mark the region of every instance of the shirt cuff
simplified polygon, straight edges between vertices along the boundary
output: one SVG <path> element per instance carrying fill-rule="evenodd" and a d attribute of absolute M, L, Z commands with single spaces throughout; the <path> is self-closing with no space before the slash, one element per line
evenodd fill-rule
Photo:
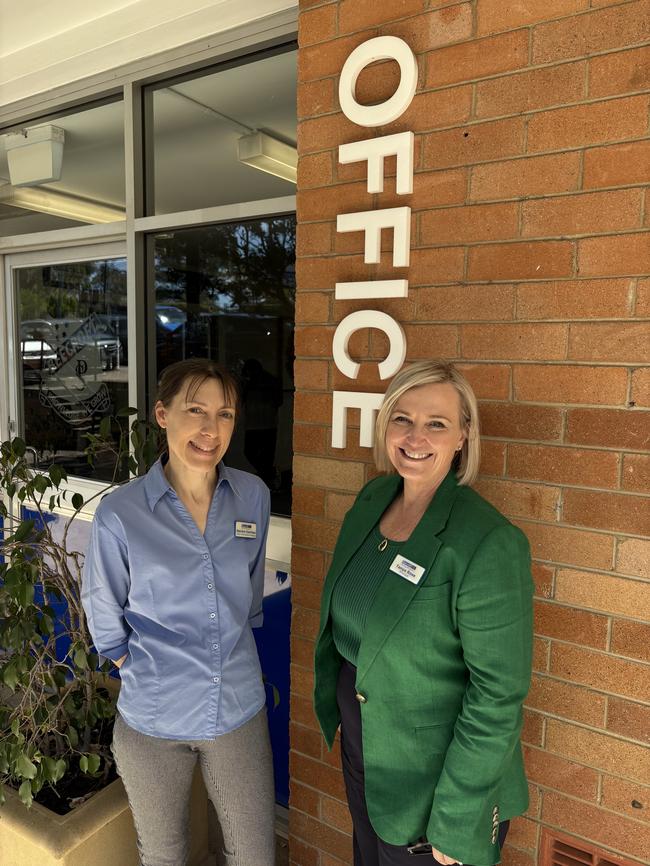
<path fill-rule="evenodd" d="M 128 641 L 126 641 L 116 647 L 101 651 L 99 654 L 102 658 L 110 660 L 114 662 L 120 659 L 128 653 Z"/>

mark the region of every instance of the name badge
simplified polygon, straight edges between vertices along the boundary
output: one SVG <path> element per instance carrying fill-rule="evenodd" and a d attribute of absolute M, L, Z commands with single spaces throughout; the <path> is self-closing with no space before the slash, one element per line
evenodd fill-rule
<path fill-rule="evenodd" d="M 390 567 L 391 571 L 406 579 L 413 584 L 417 584 L 425 572 L 425 568 L 408 560 L 401 555 L 397 555 Z"/>
<path fill-rule="evenodd" d="M 241 538 L 248 538 L 253 539 L 257 537 L 256 523 L 240 521 L 235 521 L 235 536 Z"/>

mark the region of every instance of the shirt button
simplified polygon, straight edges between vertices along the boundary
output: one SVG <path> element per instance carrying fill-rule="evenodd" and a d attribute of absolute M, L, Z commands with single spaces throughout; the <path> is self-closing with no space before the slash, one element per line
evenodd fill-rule
<path fill-rule="evenodd" d="M 203 554 L 203 559 L 206 560 L 209 558 L 208 554 Z"/>
<path fill-rule="evenodd" d="M 212 648 L 216 650 L 219 649 L 219 645 L 218 643 L 214 643 L 212 646 Z"/>
<path fill-rule="evenodd" d="M 220 677 L 216 676 L 217 677 L 213 677 L 213 682 L 215 683 L 219 683 L 220 681 Z"/>
<path fill-rule="evenodd" d="M 215 613 L 211 613 L 210 616 L 211 619 L 213 619 L 217 616 L 216 615 Z"/>
<path fill-rule="evenodd" d="M 207 588 L 210 589 L 214 588 L 213 587 L 213 584 L 209 583 L 208 585 L 207 583 Z"/>

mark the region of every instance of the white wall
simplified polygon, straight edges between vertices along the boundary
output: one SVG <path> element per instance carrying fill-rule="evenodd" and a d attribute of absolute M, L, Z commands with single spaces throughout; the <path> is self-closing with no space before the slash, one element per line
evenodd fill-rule
<path fill-rule="evenodd" d="M 209 36 L 296 6 L 298 0 L 0 0 L 0 105 L 5 106 L 16 101 Z"/>

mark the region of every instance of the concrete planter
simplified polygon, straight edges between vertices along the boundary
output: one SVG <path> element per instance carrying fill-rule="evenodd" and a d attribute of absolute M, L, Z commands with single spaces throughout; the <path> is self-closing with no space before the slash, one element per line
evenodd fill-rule
<path fill-rule="evenodd" d="M 95 794 L 86 802 L 65 816 L 61 816 L 35 803 L 28 811 L 13 790 L 6 789 L 7 801 L 0 809 L 0 861 L 3 866 L 139 866 L 134 825 L 122 782 L 118 779 L 109 786 Z M 191 805 L 192 845 L 189 866 L 208 866 L 215 862 L 208 849 L 208 800 L 198 769 L 193 782 Z"/>

